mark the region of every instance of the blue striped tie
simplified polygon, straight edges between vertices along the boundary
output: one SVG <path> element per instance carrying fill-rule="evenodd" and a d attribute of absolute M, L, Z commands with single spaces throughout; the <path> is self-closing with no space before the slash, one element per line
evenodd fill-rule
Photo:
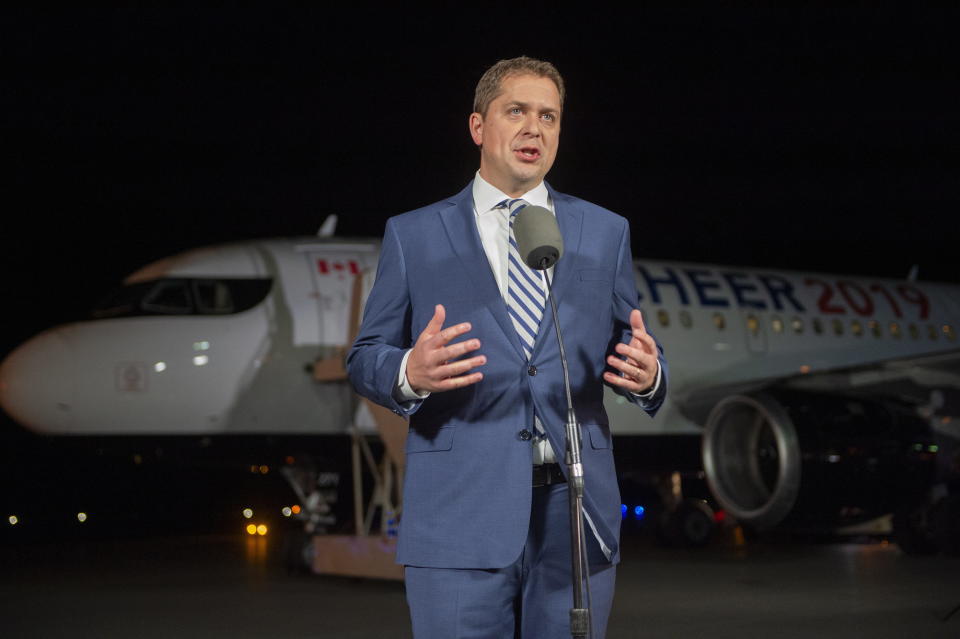
<path fill-rule="evenodd" d="M 508 312 L 517 331 L 527 359 L 530 359 L 536 337 L 545 306 L 546 292 L 540 273 L 529 268 L 521 258 L 513 230 L 513 224 L 516 214 L 530 203 L 520 199 L 502 201 L 497 207 L 509 209 L 508 289 L 507 300 Z"/>

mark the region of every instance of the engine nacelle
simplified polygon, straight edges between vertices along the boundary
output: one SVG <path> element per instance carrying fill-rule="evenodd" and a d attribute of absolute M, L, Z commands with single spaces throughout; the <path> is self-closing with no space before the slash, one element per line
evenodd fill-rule
<path fill-rule="evenodd" d="M 738 520 L 762 529 L 772 527 L 782 522 L 794 507 L 800 490 L 801 470 L 800 449 L 795 426 L 781 404 L 769 395 L 732 395 L 719 402 L 709 415 L 703 437 L 703 464 L 711 491 L 724 510 Z"/>
<path fill-rule="evenodd" d="M 708 416 L 702 440 L 702 457 L 708 484 L 719 505 L 736 520 L 760 530 L 787 525 L 807 529 L 822 529 L 857 523 L 888 513 L 923 497 L 935 478 L 935 448 L 929 423 L 900 404 L 835 395 L 817 394 L 779 389 L 773 392 L 729 396 L 715 405 Z"/>

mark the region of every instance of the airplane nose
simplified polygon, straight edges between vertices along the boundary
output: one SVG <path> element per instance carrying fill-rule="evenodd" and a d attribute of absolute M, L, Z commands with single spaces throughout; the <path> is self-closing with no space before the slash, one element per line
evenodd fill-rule
<path fill-rule="evenodd" d="M 70 346 L 57 329 L 51 329 L 34 337 L 12 351 L 0 364 L 0 406 L 16 421 L 23 426 L 39 432 L 63 432 L 67 430 L 72 419 L 71 411 L 74 399 L 75 363 Z"/>

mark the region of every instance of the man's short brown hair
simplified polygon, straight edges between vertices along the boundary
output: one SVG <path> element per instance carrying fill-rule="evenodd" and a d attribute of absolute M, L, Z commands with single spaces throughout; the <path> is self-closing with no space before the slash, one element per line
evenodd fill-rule
<path fill-rule="evenodd" d="M 545 77 L 553 81 L 558 90 L 560 101 L 560 107 L 562 111 L 565 94 L 564 82 L 559 72 L 552 63 L 524 56 L 501 60 L 489 68 L 481 77 L 476 87 L 473 107 L 473 111 L 485 117 L 490 104 L 501 92 L 502 81 L 507 77 L 528 74 L 540 77 Z"/>

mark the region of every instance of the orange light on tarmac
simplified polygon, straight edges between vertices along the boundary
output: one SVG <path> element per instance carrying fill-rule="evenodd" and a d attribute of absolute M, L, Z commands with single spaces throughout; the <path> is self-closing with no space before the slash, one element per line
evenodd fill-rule
<path fill-rule="evenodd" d="M 291 508 L 292 513 L 294 514 L 298 514 L 302 511 L 300 506 L 295 504 Z"/>
<path fill-rule="evenodd" d="M 254 524 L 250 524 L 246 526 L 246 530 L 249 535 L 255 535 L 257 532 L 257 526 Z"/>
<path fill-rule="evenodd" d="M 261 465 L 259 468 L 260 473 L 263 474 L 267 474 L 269 471 L 269 467 L 266 465 Z"/>
<path fill-rule="evenodd" d="M 256 527 L 256 533 L 259 535 L 263 536 L 267 534 L 268 530 L 267 526 L 263 524 L 261 524 Z"/>

